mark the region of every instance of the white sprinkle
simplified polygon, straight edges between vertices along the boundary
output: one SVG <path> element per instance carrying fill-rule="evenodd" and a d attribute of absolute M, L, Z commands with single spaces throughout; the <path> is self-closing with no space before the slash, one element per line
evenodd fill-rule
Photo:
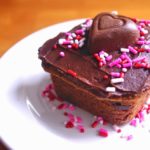
<path fill-rule="evenodd" d="M 72 46 L 70 45 L 68 45 L 68 48 L 72 48 Z"/>
<path fill-rule="evenodd" d="M 111 14 L 116 15 L 118 15 L 118 11 L 115 11 L 115 10 L 111 12 Z"/>
<path fill-rule="evenodd" d="M 127 68 L 122 68 L 123 73 L 124 72 L 127 72 Z"/>
<path fill-rule="evenodd" d="M 148 49 L 150 49 L 150 45 L 143 45 L 140 47 L 147 50 Z"/>
<path fill-rule="evenodd" d="M 72 40 L 74 38 L 70 35 L 69 34 L 68 39 Z"/>
<path fill-rule="evenodd" d="M 119 83 L 124 82 L 124 79 L 122 78 L 113 78 L 112 80 L 111 78 L 111 83 Z"/>
<path fill-rule="evenodd" d="M 86 28 L 88 26 L 84 24 L 81 24 L 82 29 L 83 28 Z"/>
<path fill-rule="evenodd" d="M 129 52 L 129 49 L 127 48 L 121 48 L 120 51 L 123 52 Z"/>
<path fill-rule="evenodd" d="M 148 34 L 148 30 L 147 30 L 143 28 L 141 30 L 144 34 Z"/>
<path fill-rule="evenodd" d="M 79 44 L 79 42 L 76 38 L 74 42 L 76 43 L 74 44 Z"/>
<path fill-rule="evenodd" d="M 85 42 L 80 42 L 79 45 L 79 47 L 83 47 L 84 43 Z"/>
<path fill-rule="evenodd" d="M 58 44 L 62 45 L 63 43 L 64 42 L 67 40 L 63 39 L 59 39 L 58 42 Z"/>
<path fill-rule="evenodd" d="M 76 36 L 76 35 L 77 34 L 73 33 L 71 34 L 74 39 Z"/>
<path fill-rule="evenodd" d="M 79 42 L 84 42 L 85 40 L 85 38 L 81 38 Z"/>
<path fill-rule="evenodd" d="M 150 97 L 146 102 L 146 104 L 150 104 Z"/>
<path fill-rule="evenodd" d="M 62 51 L 58 54 L 62 57 L 66 56 L 64 55 L 66 54 Z"/>
<path fill-rule="evenodd" d="M 86 31 L 86 28 L 84 27 L 81 29 L 84 31 Z"/>
<path fill-rule="evenodd" d="M 70 44 L 73 44 L 75 42 L 72 40 L 70 40 Z"/>
<path fill-rule="evenodd" d="M 85 32 L 83 32 L 82 35 L 83 37 L 85 34 Z"/>
<path fill-rule="evenodd" d="M 107 87 L 106 90 L 108 92 L 115 92 L 116 90 L 116 88 L 114 87 Z"/>
<path fill-rule="evenodd" d="M 108 53 L 104 52 L 104 56 L 107 57 L 109 56 Z"/>

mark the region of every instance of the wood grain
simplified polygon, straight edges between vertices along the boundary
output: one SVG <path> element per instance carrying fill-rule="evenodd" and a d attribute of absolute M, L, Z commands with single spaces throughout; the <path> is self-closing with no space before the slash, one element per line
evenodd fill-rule
<path fill-rule="evenodd" d="M 16 0 L 1 0 L 0 3 L 0 56 L 2 56 L 11 46 L 24 37 L 33 32 L 44 27 L 60 22 L 64 21 L 78 18 L 93 17 L 99 12 L 103 11 L 107 11 L 118 10 L 120 14 L 125 14 L 133 17 L 146 18 L 150 18 L 150 10 L 149 12 L 150 5 L 150 1 L 146 0 L 142 1 L 143 0 L 117 0 L 113 1 L 107 0 L 103 1 L 99 0 L 76 0 L 74 1 L 68 0 Z"/>

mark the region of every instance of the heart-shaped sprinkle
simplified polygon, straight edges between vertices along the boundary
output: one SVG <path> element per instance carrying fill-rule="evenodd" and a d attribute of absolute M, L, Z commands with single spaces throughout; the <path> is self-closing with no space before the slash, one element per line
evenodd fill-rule
<path fill-rule="evenodd" d="M 101 13 L 94 18 L 93 23 L 90 29 L 89 34 L 88 44 L 89 52 L 92 54 L 96 53 L 102 50 L 104 50 L 108 52 L 111 51 L 118 50 L 123 47 L 124 48 L 128 47 L 130 45 L 135 44 L 138 39 L 140 36 L 140 34 L 136 24 L 129 18 L 127 17 L 115 15 L 108 13 Z"/>

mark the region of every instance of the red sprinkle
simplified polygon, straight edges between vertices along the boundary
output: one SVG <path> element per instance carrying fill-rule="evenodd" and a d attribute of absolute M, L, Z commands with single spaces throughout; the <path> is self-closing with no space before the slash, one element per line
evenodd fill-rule
<path fill-rule="evenodd" d="M 50 101 L 53 101 L 55 98 L 56 100 L 56 95 L 54 94 L 50 91 L 49 90 L 48 97 Z"/>
<path fill-rule="evenodd" d="M 108 75 L 104 75 L 103 77 L 104 79 L 108 79 L 109 78 Z"/>
<path fill-rule="evenodd" d="M 93 128 L 97 127 L 98 123 L 98 121 L 94 121 L 91 125 L 92 129 Z"/>
<path fill-rule="evenodd" d="M 81 40 L 79 39 L 83 38 L 79 35 L 77 35 L 76 38 L 77 40 Z"/>
<path fill-rule="evenodd" d="M 136 23 L 137 21 L 137 19 L 136 18 L 132 18 L 132 21 Z"/>
<path fill-rule="evenodd" d="M 58 104 L 57 109 L 59 109 L 59 110 L 67 108 L 67 104 L 63 103 L 59 105 Z"/>
<path fill-rule="evenodd" d="M 102 60 L 96 52 L 94 55 L 94 57 L 95 57 L 97 61 L 101 62 Z"/>
<path fill-rule="evenodd" d="M 55 50 L 57 47 L 56 43 L 53 47 Z"/>
<path fill-rule="evenodd" d="M 64 116 L 68 116 L 68 113 L 66 112 L 64 112 Z"/>
<path fill-rule="evenodd" d="M 140 32 L 140 36 L 144 36 L 145 35 L 141 30 Z"/>
<path fill-rule="evenodd" d="M 108 135 L 108 131 L 103 128 L 100 128 L 99 133 L 99 135 L 103 137 L 107 137 Z"/>
<path fill-rule="evenodd" d="M 84 133 L 85 131 L 84 127 L 83 129 L 82 127 L 80 130 L 80 133 Z"/>
<path fill-rule="evenodd" d="M 73 128 L 74 126 L 74 124 L 70 121 L 68 121 L 65 126 L 67 128 Z"/>
<path fill-rule="evenodd" d="M 124 74 L 125 75 L 122 71 L 120 74 L 120 78 L 124 78 Z"/>
<path fill-rule="evenodd" d="M 78 49 L 79 46 L 77 44 L 73 43 L 72 46 L 73 48 Z"/>
<path fill-rule="evenodd" d="M 66 71 L 68 72 L 67 73 L 73 76 L 74 77 L 78 76 L 77 75 L 77 73 L 70 69 Z"/>

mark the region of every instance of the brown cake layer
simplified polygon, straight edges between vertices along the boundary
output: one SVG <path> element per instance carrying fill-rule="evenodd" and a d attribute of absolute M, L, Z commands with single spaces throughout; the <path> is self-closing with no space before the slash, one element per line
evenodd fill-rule
<path fill-rule="evenodd" d="M 135 98 L 123 100 L 121 98 L 116 100 L 116 99 L 103 98 L 96 96 L 88 91 L 80 87 L 75 84 L 72 84 L 72 82 L 67 80 L 66 78 L 55 75 L 52 75 L 52 80 L 54 84 L 55 89 L 58 96 L 62 98 L 64 100 L 68 101 L 93 114 L 99 116 L 103 117 L 105 120 L 113 124 L 117 124 L 120 125 L 129 122 L 140 110 L 143 105 L 147 99 L 149 94 L 148 92 L 144 92 L 140 95 L 137 95 Z"/>
<path fill-rule="evenodd" d="M 84 24 L 77 26 L 67 33 L 60 33 L 59 35 L 54 38 L 47 41 L 39 50 L 39 57 L 42 61 L 42 66 L 46 72 L 50 73 L 52 76 L 56 91 L 57 94 L 65 100 L 69 101 L 82 108 L 92 113 L 92 114 L 102 116 L 106 120 L 114 124 L 122 124 L 127 122 L 133 118 L 136 114 L 142 107 L 148 96 L 150 87 L 150 76 L 149 72 L 150 66 L 150 50 L 143 44 L 137 44 L 137 41 L 143 38 L 148 46 L 150 38 L 150 29 L 146 22 L 144 27 L 142 27 L 141 22 L 136 21 L 135 24 L 130 18 L 121 16 L 113 16 L 110 14 L 104 13 L 97 18 L 101 18 L 98 21 L 99 30 L 97 32 L 97 28 L 93 27 L 91 28 L 95 33 L 86 29 L 85 34 L 82 38 L 85 38 L 84 46 L 80 47 L 74 43 L 70 47 L 66 44 L 61 44 L 61 40 L 65 40 L 67 34 L 71 34 L 76 33 L 80 38 L 80 29 Z M 125 63 L 131 63 L 131 67 L 127 67 L 127 72 L 123 73 L 123 82 L 119 83 L 112 83 L 112 79 L 116 78 L 110 73 L 115 72 L 121 72 L 124 65 L 123 59 L 121 59 L 123 53 L 117 48 L 125 44 L 130 44 L 131 40 L 131 45 L 136 53 L 132 52 L 127 52 L 129 60 Z M 106 62 L 106 65 L 99 66 L 98 62 L 95 58 L 95 54 L 98 55 L 99 53 L 97 47 L 105 47 L 105 44 L 108 49 L 107 50 L 108 56 L 112 55 L 112 59 L 110 62 Z M 121 60 L 120 64 L 121 68 L 117 67 L 110 67 L 110 64 L 118 58 Z M 110 50 L 111 46 L 106 43 L 98 43 L 100 37 L 100 41 L 107 39 L 108 43 L 111 43 L 117 50 Z M 88 44 L 92 45 L 95 41 L 97 44 L 94 50 L 88 47 Z M 110 92 L 106 90 L 107 87 L 111 87 L 115 88 L 115 92 Z M 138 31 L 139 26 L 145 30 Z M 134 27 L 134 30 L 128 26 L 129 24 Z M 142 60 L 136 64 L 136 59 Z M 116 45 L 113 45 L 113 40 L 115 40 Z M 125 40 L 130 36 L 130 40 Z M 59 55 L 63 52 L 63 56 Z M 103 78 L 107 75 L 107 79 Z M 129 34 L 125 35 L 126 31 Z M 122 34 L 124 38 L 120 37 Z M 126 43 L 122 42 L 123 39 Z M 104 24 L 102 20 L 106 22 Z M 93 34 L 95 36 L 89 36 Z M 96 38 L 91 40 L 90 38 Z M 134 36 L 132 36 L 134 32 Z M 141 33 L 146 32 L 148 33 Z"/>

